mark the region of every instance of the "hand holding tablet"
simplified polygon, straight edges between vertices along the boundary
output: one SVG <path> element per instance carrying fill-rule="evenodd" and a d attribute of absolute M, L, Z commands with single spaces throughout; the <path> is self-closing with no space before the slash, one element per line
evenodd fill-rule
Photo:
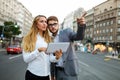
<path fill-rule="evenodd" d="M 61 49 L 63 51 L 61 52 L 66 52 L 70 44 L 69 42 L 60 42 L 56 43 L 49 43 L 47 49 L 47 51 L 45 52 L 50 53 L 54 53 L 56 51 Z"/>

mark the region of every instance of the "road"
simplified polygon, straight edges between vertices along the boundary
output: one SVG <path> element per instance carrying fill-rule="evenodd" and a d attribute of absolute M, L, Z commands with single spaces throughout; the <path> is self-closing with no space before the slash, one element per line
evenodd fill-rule
<path fill-rule="evenodd" d="M 24 77 L 27 64 L 24 63 L 21 55 L 22 54 L 18 55 L 6 55 L 8 54 L 4 52 L 0 52 L 0 80 L 24 80 Z"/>
<path fill-rule="evenodd" d="M 115 60 L 103 57 L 105 56 L 104 54 L 100 54 L 94 55 L 87 53 L 83 53 L 77 52 L 77 53 L 79 60 L 79 80 L 120 80 L 120 62 L 119 60 Z M 24 80 L 25 71 L 27 66 L 27 64 L 23 62 L 22 56 L 21 54 L 17 55 L 7 55 L 6 52 L 0 52 L 0 80 Z"/>
<path fill-rule="evenodd" d="M 111 59 L 109 58 L 105 58 L 105 54 L 99 54 L 93 55 L 89 53 L 82 53 L 78 52 L 78 56 L 80 61 L 79 60 L 80 65 L 79 63 L 80 68 L 80 72 L 79 76 L 80 75 L 79 79 L 82 80 L 120 80 L 120 61 Z"/>

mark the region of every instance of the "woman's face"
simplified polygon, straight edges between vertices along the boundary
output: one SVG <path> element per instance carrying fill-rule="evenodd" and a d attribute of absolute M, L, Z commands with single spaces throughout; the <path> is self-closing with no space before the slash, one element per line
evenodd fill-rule
<path fill-rule="evenodd" d="M 40 32 L 41 31 L 45 31 L 47 27 L 47 19 L 44 17 L 39 17 L 39 20 L 37 22 L 37 26 Z"/>

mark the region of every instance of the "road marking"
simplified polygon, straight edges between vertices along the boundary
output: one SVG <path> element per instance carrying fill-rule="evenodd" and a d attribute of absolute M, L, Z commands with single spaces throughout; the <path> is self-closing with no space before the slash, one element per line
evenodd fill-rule
<path fill-rule="evenodd" d="M 88 67 L 89 67 L 89 65 L 83 62 L 79 61 L 79 63 L 84 65 Z"/>
<path fill-rule="evenodd" d="M 104 61 L 108 61 L 112 59 L 109 58 L 104 58 Z"/>
<path fill-rule="evenodd" d="M 11 59 L 12 59 L 22 56 L 22 54 L 18 55 L 14 56 L 8 58 Z"/>

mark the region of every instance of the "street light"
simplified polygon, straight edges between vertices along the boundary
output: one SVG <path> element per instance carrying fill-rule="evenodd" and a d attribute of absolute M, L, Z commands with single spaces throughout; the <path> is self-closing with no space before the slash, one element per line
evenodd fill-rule
<path fill-rule="evenodd" d="M 4 30 L 5 26 L 3 26 L 2 29 L 1 40 L 3 40 L 4 36 Z"/>

